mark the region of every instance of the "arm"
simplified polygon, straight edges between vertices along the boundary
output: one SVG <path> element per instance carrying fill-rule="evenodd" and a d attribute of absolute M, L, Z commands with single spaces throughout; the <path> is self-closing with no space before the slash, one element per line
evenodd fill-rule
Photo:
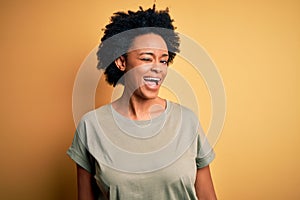
<path fill-rule="evenodd" d="M 83 168 L 77 164 L 77 178 L 78 196 L 78 200 L 96 200 L 94 189 L 94 185 L 93 176 L 87 171 Z"/>
<path fill-rule="evenodd" d="M 195 186 L 196 192 L 196 194 L 199 200 L 216 200 L 217 198 L 215 193 L 213 184 L 210 172 L 209 164 L 208 166 L 201 168 L 200 168 L 197 170 Z"/>

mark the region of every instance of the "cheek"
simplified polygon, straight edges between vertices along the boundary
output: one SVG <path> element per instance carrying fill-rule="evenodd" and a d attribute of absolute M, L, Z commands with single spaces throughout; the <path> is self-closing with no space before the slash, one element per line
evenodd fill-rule
<path fill-rule="evenodd" d="M 167 67 L 163 69 L 162 74 L 163 78 L 165 78 L 167 76 L 168 72 L 168 68 Z"/>
<path fill-rule="evenodd" d="M 135 67 L 131 69 L 124 74 L 125 84 L 129 84 L 134 87 L 136 88 L 142 85 L 143 83 L 143 77 L 146 73 L 146 70 L 142 67 Z"/>

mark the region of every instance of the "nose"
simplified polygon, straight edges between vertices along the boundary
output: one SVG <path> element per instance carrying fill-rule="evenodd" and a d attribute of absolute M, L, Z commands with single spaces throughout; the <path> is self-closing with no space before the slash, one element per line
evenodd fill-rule
<path fill-rule="evenodd" d="M 152 72 L 158 73 L 162 72 L 162 69 L 161 68 L 157 66 L 153 66 L 151 69 Z"/>
<path fill-rule="evenodd" d="M 161 63 L 159 62 L 161 61 L 156 61 L 158 62 L 153 63 L 151 69 L 152 72 L 156 73 L 160 73 L 164 71 L 166 67 L 167 66 L 165 66 Z"/>

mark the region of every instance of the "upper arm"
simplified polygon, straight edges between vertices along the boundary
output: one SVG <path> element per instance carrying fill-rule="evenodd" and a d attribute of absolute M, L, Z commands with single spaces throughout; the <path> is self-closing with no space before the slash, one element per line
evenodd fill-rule
<path fill-rule="evenodd" d="M 77 178 L 78 196 L 78 200 L 96 200 L 96 197 L 95 182 L 93 177 L 92 174 L 87 171 L 79 165 L 77 163 Z"/>
<path fill-rule="evenodd" d="M 199 168 L 197 169 L 196 180 L 195 184 L 196 194 L 199 200 L 215 200 L 217 199 L 214 188 L 211 176 L 210 171 L 209 165 L 205 166 L 207 167 Z"/>

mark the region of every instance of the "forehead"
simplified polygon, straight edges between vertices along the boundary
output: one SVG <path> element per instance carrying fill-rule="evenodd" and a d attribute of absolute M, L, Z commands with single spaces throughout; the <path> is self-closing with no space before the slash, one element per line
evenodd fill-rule
<path fill-rule="evenodd" d="M 129 46 L 129 51 L 131 51 L 143 49 L 153 49 L 165 51 L 168 51 L 166 43 L 163 38 L 159 35 L 153 33 L 149 33 L 149 34 L 140 35 L 134 38 L 130 47 Z"/>

